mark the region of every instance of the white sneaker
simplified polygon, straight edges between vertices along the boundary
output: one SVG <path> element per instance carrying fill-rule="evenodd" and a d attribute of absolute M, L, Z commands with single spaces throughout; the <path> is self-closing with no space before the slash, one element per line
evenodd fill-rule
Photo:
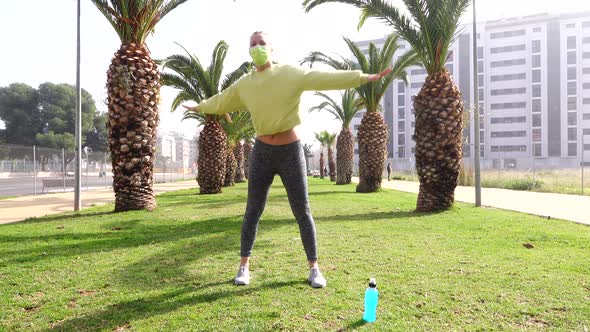
<path fill-rule="evenodd" d="M 308 280 L 313 288 L 325 288 L 327 283 L 326 280 L 322 275 L 318 267 L 315 267 L 310 269 L 310 273 L 308 279 Z"/>
<path fill-rule="evenodd" d="M 241 265 L 236 276 L 233 282 L 237 285 L 248 285 L 250 282 L 250 275 L 249 268 L 246 264 L 242 266 Z"/>

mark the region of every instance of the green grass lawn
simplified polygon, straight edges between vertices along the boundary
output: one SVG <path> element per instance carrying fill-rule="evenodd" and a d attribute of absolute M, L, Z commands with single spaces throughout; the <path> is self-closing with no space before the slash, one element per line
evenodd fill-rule
<path fill-rule="evenodd" d="M 274 330 L 297 331 L 380 330 L 566 330 L 583 331 L 590 326 L 590 228 L 569 222 L 492 209 L 480 209 L 460 203 L 449 211 L 431 215 L 414 213 L 416 195 L 386 190 L 372 194 L 354 194 L 354 186 L 336 186 L 324 180 L 310 179 L 310 196 L 317 227 L 320 263 L 328 282 L 327 289 L 311 289 L 306 282 L 308 270 L 297 227 L 290 210 L 285 192 L 277 177 L 260 225 L 251 265 L 253 283 L 244 287 L 233 286 L 232 281 L 238 265 L 240 228 L 247 192 L 245 183 L 230 188 L 220 195 L 197 195 L 195 189 L 158 195 L 158 209 L 154 212 L 111 213 L 113 206 L 94 207 L 81 213 L 35 219 L 22 223 L 0 226 L 0 330 L 45 331 L 51 330 L 156 331 L 259 331 Z M 362 325 L 363 295 L 370 276 L 377 277 L 380 298 L 377 323 Z M 526 249 L 523 243 L 531 243 L 535 248 Z"/>

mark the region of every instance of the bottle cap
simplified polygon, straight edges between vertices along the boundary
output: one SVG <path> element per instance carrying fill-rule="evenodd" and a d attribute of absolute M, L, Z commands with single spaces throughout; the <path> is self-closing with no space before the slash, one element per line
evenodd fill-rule
<path fill-rule="evenodd" d="M 370 278 L 369 287 L 375 288 L 377 286 L 376 279 L 374 278 Z"/>

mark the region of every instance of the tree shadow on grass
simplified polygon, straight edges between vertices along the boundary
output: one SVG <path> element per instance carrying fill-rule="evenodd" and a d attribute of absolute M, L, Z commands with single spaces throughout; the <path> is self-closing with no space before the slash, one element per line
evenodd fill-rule
<path fill-rule="evenodd" d="M 369 222 L 382 220 L 389 219 L 394 219 L 415 218 L 426 217 L 441 213 L 441 211 L 437 212 L 430 213 L 420 212 L 414 211 L 402 211 L 380 212 L 367 213 L 355 214 L 345 214 L 341 215 L 337 214 L 328 216 L 320 216 L 314 217 L 315 220 L 322 221 L 364 221 Z"/>
<path fill-rule="evenodd" d="M 220 289 L 213 291 L 217 288 L 227 288 L 230 281 L 226 280 L 217 280 L 219 281 L 198 286 L 188 286 L 158 295 L 123 301 L 83 315 L 64 320 L 50 328 L 43 331 L 68 330 L 84 331 L 95 330 L 113 330 L 130 322 L 144 319 L 154 316 L 173 312 L 186 306 L 193 306 L 210 303 L 226 298 L 242 296 L 270 289 L 276 289 L 300 284 L 304 281 L 298 280 L 266 283 L 256 287 L 248 286 L 244 287 L 232 286 L 228 289 Z"/>

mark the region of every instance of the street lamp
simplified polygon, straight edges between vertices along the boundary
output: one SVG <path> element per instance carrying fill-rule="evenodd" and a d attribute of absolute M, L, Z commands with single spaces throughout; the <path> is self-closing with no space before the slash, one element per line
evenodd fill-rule
<path fill-rule="evenodd" d="M 75 184 L 74 211 L 79 211 L 81 207 L 81 197 L 80 193 L 81 181 L 81 174 L 80 170 L 81 164 L 82 147 L 81 134 L 81 98 L 80 75 L 80 4 L 81 0 L 77 0 L 77 50 L 76 73 L 76 109 L 75 132 L 75 148 L 76 152 L 75 159 Z"/>
<path fill-rule="evenodd" d="M 480 164 L 480 137 L 479 102 L 478 74 L 477 40 L 476 15 L 476 1 L 473 0 L 472 7 L 473 5 L 473 70 L 474 100 L 474 104 L 472 108 L 474 111 L 474 124 L 475 162 L 475 204 L 477 207 L 481 206 L 481 187 Z"/>

